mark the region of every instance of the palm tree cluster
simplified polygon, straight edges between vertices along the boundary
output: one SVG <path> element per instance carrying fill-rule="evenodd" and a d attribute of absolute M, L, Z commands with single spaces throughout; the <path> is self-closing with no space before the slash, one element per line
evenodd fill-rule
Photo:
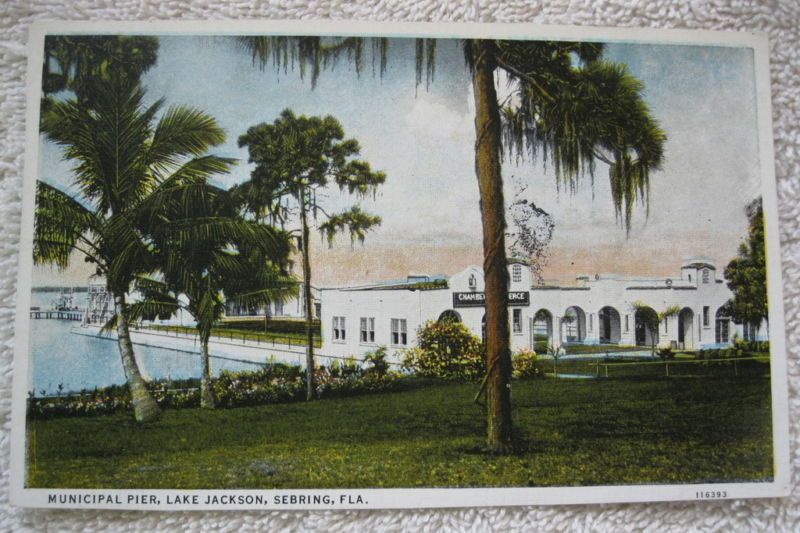
<path fill-rule="evenodd" d="M 57 70 L 81 82 L 70 86 L 73 97 L 59 98 L 48 96 L 40 128 L 45 137 L 63 148 L 64 158 L 73 162 L 74 194 L 40 181 L 37 185 L 34 262 L 65 268 L 78 256 L 94 266 L 95 275 L 103 278 L 114 301 L 114 316 L 104 328 L 115 328 L 123 367 L 132 397 L 135 419 L 144 422 L 158 418 L 160 410 L 148 391 L 136 359 L 129 332 L 130 321 L 171 314 L 183 306 L 196 318 L 203 351 L 203 406 L 214 406 L 209 384 L 208 340 L 213 324 L 222 316 L 225 299 L 239 299 L 250 302 L 284 298 L 296 291 L 297 284 L 288 272 L 291 243 L 283 231 L 244 219 L 230 192 L 210 184 L 209 178 L 226 172 L 235 161 L 206 153 L 223 142 L 226 136 L 213 118 L 200 110 L 181 106 L 165 108 L 161 99 L 148 107 L 144 103 L 145 92 L 127 62 L 114 60 L 122 46 L 105 45 L 91 64 L 101 63 L 101 69 L 78 76 L 67 57 Z M 130 294 L 138 290 L 139 297 L 135 303 L 129 302 Z M 141 46 L 135 39 L 127 46 Z"/>

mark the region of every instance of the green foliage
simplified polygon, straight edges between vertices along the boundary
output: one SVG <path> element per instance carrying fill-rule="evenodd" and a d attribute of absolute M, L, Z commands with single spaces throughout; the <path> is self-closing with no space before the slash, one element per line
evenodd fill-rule
<path fill-rule="evenodd" d="M 537 364 L 537 355 L 533 350 L 527 349 L 523 349 L 513 355 L 512 361 L 513 367 L 512 376 L 517 379 L 528 379 L 540 377 L 542 373 Z"/>
<path fill-rule="evenodd" d="M 137 285 L 146 297 L 143 302 L 133 305 L 151 306 L 156 302 L 172 304 L 186 308 L 196 320 L 201 340 L 206 341 L 215 325 L 224 315 L 226 301 L 240 301 L 249 305 L 256 305 L 275 300 L 284 301 L 297 293 L 297 282 L 284 270 L 291 248 L 288 235 L 278 229 L 241 218 L 239 212 L 227 191 L 207 184 L 196 188 L 198 202 L 185 201 L 163 205 L 159 208 L 158 223 L 148 225 L 161 280 L 138 278 Z M 188 301 L 184 307 L 176 297 L 179 293 L 185 295 Z"/>
<path fill-rule="evenodd" d="M 636 320 L 644 323 L 646 327 L 652 331 L 656 331 L 661 321 L 661 317 L 655 310 L 644 303 L 639 301 L 635 301 L 630 305 L 636 316 Z"/>
<path fill-rule="evenodd" d="M 423 291 L 444 289 L 448 288 L 448 281 L 445 279 L 436 279 L 428 281 L 423 281 L 412 283 L 404 283 L 396 285 L 383 285 L 379 288 L 382 290 L 419 290 Z"/>
<path fill-rule="evenodd" d="M 480 339 L 474 336 L 463 323 L 446 320 L 441 322 L 435 321 L 427 321 L 417 329 L 417 346 L 404 351 L 402 364 L 403 368 L 420 376 L 459 381 L 472 381 L 480 379 L 485 373 L 485 351 Z"/>
<path fill-rule="evenodd" d="M 761 324 L 762 320 L 768 320 L 768 310 L 764 221 L 762 201 L 760 197 L 748 204 L 746 211 L 749 224 L 747 238 L 740 244 L 737 257 L 730 261 L 725 269 L 724 274 L 728 286 L 733 293 L 733 298 L 726 303 L 723 313 L 733 318 L 735 322 L 751 324 L 757 326 Z"/>
<path fill-rule="evenodd" d="M 154 489 L 301 489 L 393 487 L 507 487 L 765 481 L 774 477 L 769 379 L 697 376 L 693 378 L 612 380 L 543 380 L 514 386 L 516 434 L 534 441 L 515 456 L 497 456 L 473 452 L 482 447 L 484 423 L 473 400 L 477 386 L 471 383 L 422 383 L 404 378 L 403 392 L 222 410 L 180 409 L 166 410 L 162 420 L 141 430 L 123 412 L 105 417 L 79 417 L 28 421 L 27 486 L 31 488 Z M 272 467 L 267 473 L 253 467 L 266 461 Z"/>
<path fill-rule="evenodd" d="M 370 373 L 374 373 L 376 376 L 381 377 L 386 375 L 389 369 L 389 364 L 387 360 L 387 350 L 386 346 L 380 346 L 374 350 L 367 352 L 363 361 L 369 365 L 368 370 Z"/>
<path fill-rule="evenodd" d="M 137 83 L 142 75 L 156 62 L 159 41 L 153 37 L 136 36 L 74 35 L 49 35 L 45 37 L 42 87 L 45 96 L 65 90 L 73 91 L 80 100 L 86 100 L 94 94 L 92 87 L 96 80 L 108 80 L 114 77 L 121 78 L 132 83 Z"/>
<path fill-rule="evenodd" d="M 305 371 L 298 366 L 272 364 L 258 371 L 222 372 L 210 381 L 217 406 L 227 408 L 302 401 L 305 397 Z M 51 397 L 36 397 L 31 393 L 28 400 L 28 416 L 37 419 L 78 416 L 105 415 L 132 408 L 128 386 L 112 386 L 70 395 Z M 389 372 L 363 371 L 358 365 L 347 366 L 347 370 L 322 367 L 315 369 L 319 397 L 336 397 L 394 391 L 401 385 L 397 374 Z M 200 405 L 199 379 L 183 380 L 161 380 L 148 383 L 148 387 L 160 407 L 167 408 L 186 408 Z"/>
<path fill-rule="evenodd" d="M 667 347 L 665 347 L 657 350 L 657 354 L 660 359 L 665 360 L 669 360 L 674 358 L 675 356 L 671 348 Z"/>
<path fill-rule="evenodd" d="M 527 41 L 496 41 L 497 65 L 510 79 L 520 105 L 502 109 L 504 143 L 508 150 L 519 158 L 541 159 L 544 163 L 552 162 L 558 184 L 575 192 L 581 177 L 587 174 L 593 178 L 597 159 L 609 164 L 609 179 L 617 217 L 629 232 L 633 207 L 636 200 L 647 203 L 650 172 L 661 168 L 666 135 L 652 116 L 643 98 L 643 84 L 629 73 L 625 66 L 601 59 L 602 46 L 586 43 Z"/>
<path fill-rule="evenodd" d="M 336 235 L 348 231 L 350 235 L 351 245 L 356 239 L 361 243 L 365 242 L 366 232 L 381 224 L 381 217 L 364 212 L 359 206 L 353 206 L 348 209 L 339 213 L 332 214 L 326 221 L 320 224 L 318 229 L 326 238 L 331 247 Z"/>
<path fill-rule="evenodd" d="M 659 323 L 665 320 L 670 317 L 675 317 L 679 315 L 682 308 L 678 305 L 671 305 L 657 314 Z"/>
<path fill-rule="evenodd" d="M 303 334 L 305 331 L 305 322 L 297 319 L 289 319 L 277 317 L 271 317 L 266 320 L 262 317 L 255 319 L 248 319 L 233 317 L 222 320 L 216 327 L 221 330 L 228 329 L 243 331 L 283 333 L 288 334 Z M 313 324 L 315 336 L 320 336 L 321 325 L 319 319 L 314 319 Z"/>
<path fill-rule="evenodd" d="M 635 200 L 648 201 L 650 172 L 662 168 L 666 135 L 650 112 L 644 98 L 644 86 L 624 66 L 602 59 L 602 44 L 574 42 L 495 40 L 486 49 L 492 52 L 491 64 L 506 74 L 519 105 L 503 107 L 501 114 L 505 148 L 509 154 L 553 164 L 559 185 L 566 185 L 574 192 L 581 176 L 589 173 L 593 177 L 597 159 L 608 164 L 612 196 L 618 218 L 629 231 Z M 310 37 L 248 37 L 241 38 L 240 42 L 262 69 L 270 62 L 278 72 L 299 65 L 301 76 L 310 68 L 313 89 L 321 70 L 333 68 L 345 56 L 355 64 L 357 74 L 361 73 L 365 39 Z M 420 85 L 424 71 L 427 85 L 433 81 L 437 40 L 417 39 L 415 52 L 416 84 Z M 388 46 L 387 39 L 372 39 L 373 69 L 375 60 L 379 57 L 381 75 L 385 72 Z M 463 40 L 466 63 L 470 69 L 475 65 L 477 41 Z"/>
<path fill-rule="evenodd" d="M 250 53 L 253 62 L 264 69 L 270 62 L 278 74 L 297 67 L 303 79 L 310 70 L 311 84 L 313 89 L 322 70 L 332 69 L 343 56 L 352 62 L 358 75 L 363 71 L 365 56 L 364 45 L 368 40 L 371 44 L 371 61 L 373 74 L 378 60 L 380 75 L 384 74 L 387 68 L 388 50 L 388 38 L 374 38 L 368 39 L 352 37 L 337 38 L 333 37 L 287 37 L 245 36 L 238 39 L 239 44 Z M 427 75 L 430 80 L 433 75 L 433 55 L 435 51 L 435 40 L 417 39 L 417 79 L 421 78 L 423 63 L 427 57 Z M 426 43 L 420 41 L 432 41 L 427 47 L 427 54 L 423 57 L 426 51 Z"/>
<path fill-rule="evenodd" d="M 265 214 L 283 222 L 290 214 L 286 199 L 292 198 L 299 205 L 301 219 L 307 214 L 326 220 L 317 227 L 331 242 L 337 233 L 349 231 L 351 239 L 363 242 L 366 232 L 381 223 L 380 217 L 365 212 L 358 206 L 353 206 L 338 213 L 328 213 L 322 204 L 323 191 L 331 185 L 358 197 L 373 194 L 386 178 L 385 173 L 373 171 L 368 162 L 356 158 L 360 152 L 360 145 L 354 138 L 345 139 L 342 126 L 334 116 L 317 117 L 297 116 L 288 108 L 272 123 L 263 123 L 250 127 L 245 135 L 239 136 L 239 146 L 248 148 L 250 162 L 256 164 L 249 181 L 236 187 L 234 192 L 244 208 L 257 216 Z"/>
<path fill-rule="evenodd" d="M 749 354 L 762 353 L 770 353 L 770 341 L 749 341 L 742 339 L 735 339 L 734 344 L 735 348 L 743 353 Z"/>
<path fill-rule="evenodd" d="M 34 241 L 34 258 L 36 262 L 66 267 L 72 251 L 77 251 L 96 268 L 96 274 L 104 277 L 113 294 L 128 292 L 136 275 L 155 270 L 155 258 L 143 235 L 168 205 L 182 200 L 209 176 L 228 170 L 231 160 L 204 155 L 208 149 L 224 141 L 224 133 L 209 116 L 198 110 L 174 106 L 156 120 L 164 104 L 160 100 L 149 106 L 144 105 L 145 92 L 140 86 L 123 77 L 113 76 L 93 80 L 86 88 L 93 98 L 56 101 L 43 113 L 41 130 L 48 139 L 63 148 L 64 157 L 73 163 L 74 184 L 79 192 L 76 198 L 54 187 L 40 182 L 37 186 L 37 202 Z"/>

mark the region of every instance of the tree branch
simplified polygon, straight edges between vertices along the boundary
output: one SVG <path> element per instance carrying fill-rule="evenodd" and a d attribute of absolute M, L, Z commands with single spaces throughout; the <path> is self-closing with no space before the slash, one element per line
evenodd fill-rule
<path fill-rule="evenodd" d="M 528 74 L 521 71 L 504 61 L 498 54 L 496 58 L 496 62 L 498 66 L 507 72 L 533 85 L 540 93 L 544 97 L 551 102 L 555 100 L 541 85 L 539 82 Z"/>

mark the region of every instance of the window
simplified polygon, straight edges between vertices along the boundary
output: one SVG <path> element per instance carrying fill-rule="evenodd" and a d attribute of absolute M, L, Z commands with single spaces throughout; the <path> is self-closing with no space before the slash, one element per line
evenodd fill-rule
<path fill-rule="evenodd" d="M 709 306 L 704 306 L 703 309 L 702 322 L 704 327 L 709 327 L 710 323 L 709 321 L 709 317 L 710 311 Z"/>
<path fill-rule="evenodd" d="M 333 316 L 333 341 L 344 342 L 346 339 L 346 334 L 345 317 L 341 316 Z"/>
<path fill-rule="evenodd" d="M 391 319 L 391 344 L 395 346 L 405 346 L 408 344 L 407 337 L 407 328 L 406 319 Z"/>
<path fill-rule="evenodd" d="M 279 301 L 275 301 L 275 316 L 283 316 L 284 314 L 284 306 L 283 302 Z"/>
<path fill-rule="evenodd" d="M 300 284 L 299 287 L 298 297 L 296 299 L 296 307 L 298 316 L 304 316 L 304 304 L 305 306 L 304 297 L 304 289 L 303 284 Z"/>
<path fill-rule="evenodd" d="M 522 333 L 522 309 L 513 309 L 513 333 Z"/>
<path fill-rule="evenodd" d="M 758 325 L 746 322 L 745 321 L 744 328 L 744 340 L 753 341 L 757 340 L 757 334 L 759 327 Z"/>
<path fill-rule="evenodd" d="M 374 317 L 361 317 L 360 322 L 360 339 L 361 343 L 375 343 L 375 321 Z"/>
<path fill-rule="evenodd" d="M 625 331 L 628 332 L 629 330 L 629 315 L 626 314 L 625 317 Z"/>
<path fill-rule="evenodd" d="M 593 331 L 593 315 L 591 312 L 589 315 L 589 331 Z"/>
<path fill-rule="evenodd" d="M 703 269 L 702 274 L 702 283 L 707 284 L 709 283 L 710 275 L 710 270 L 708 269 Z"/>
<path fill-rule="evenodd" d="M 688 281 L 691 282 L 692 280 L 692 275 L 690 274 L 688 274 Z"/>
<path fill-rule="evenodd" d="M 477 282 L 476 278 L 474 274 L 471 274 L 468 281 L 469 288 L 473 290 L 477 288 Z"/>
<path fill-rule="evenodd" d="M 719 344 L 728 343 L 730 337 L 729 332 L 729 328 L 730 324 L 729 319 L 725 318 L 718 318 L 716 321 L 716 343 Z"/>
<path fill-rule="evenodd" d="M 518 264 L 514 264 L 512 268 L 512 281 L 515 282 L 521 282 L 522 280 L 522 269 L 520 265 Z"/>

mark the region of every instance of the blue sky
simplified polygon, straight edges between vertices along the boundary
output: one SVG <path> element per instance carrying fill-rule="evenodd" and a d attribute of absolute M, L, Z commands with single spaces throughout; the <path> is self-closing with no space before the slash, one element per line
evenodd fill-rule
<path fill-rule="evenodd" d="M 471 87 L 461 51 L 456 41 L 439 41 L 435 79 L 429 89 L 415 87 L 413 42 L 396 40 L 390 43 L 389 69 L 383 77 L 371 74 L 370 68 L 358 78 L 346 60 L 320 76 L 316 89 L 295 70 L 278 75 L 270 65 L 263 71 L 253 66 L 249 56 L 228 37 L 161 37 L 158 62 L 142 79 L 151 101 L 164 96 L 168 104 L 196 105 L 216 118 L 229 137 L 214 153 L 239 159 L 239 165 L 219 182 L 227 186 L 247 179 L 250 171 L 246 150 L 237 147 L 238 136 L 257 123 L 274 120 L 282 109 L 289 107 L 299 114 L 332 114 L 341 121 L 347 135 L 360 140 L 363 158 L 387 173 L 387 181 L 376 198 L 362 201 L 363 207 L 384 217 L 382 227 L 369 235 L 365 245 L 352 248 L 346 235 L 331 249 L 319 242 L 314 253 L 322 284 L 402 276 L 409 271 L 451 274 L 470 263 L 480 264 L 481 239 L 477 189 L 473 161 L 474 127 Z M 569 279 L 580 273 L 609 272 L 662 275 L 676 273 L 683 258 L 696 255 L 711 256 L 722 266 L 732 257 L 747 227 L 742 207 L 760 193 L 753 63 L 751 49 L 620 43 L 606 45 L 606 58 L 625 63 L 646 86 L 645 98 L 668 135 L 664 170 L 653 175 L 649 218 L 638 208 L 629 238 L 615 221 L 605 166 L 598 165 L 594 190 L 587 181 L 575 195 L 557 192 L 554 175 L 540 164 L 505 162 L 504 177 L 509 185 L 516 179 L 528 185 L 526 195 L 553 215 L 556 226 L 546 278 Z M 46 181 L 69 187 L 70 164 L 60 160 L 60 149 L 43 140 L 40 153 L 40 173 Z M 349 200 L 333 190 L 328 200 L 332 209 L 348 205 Z M 503 80 L 498 80 L 501 94 L 507 89 Z M 508 185 L 507 199 L 514 193 Z"/>

